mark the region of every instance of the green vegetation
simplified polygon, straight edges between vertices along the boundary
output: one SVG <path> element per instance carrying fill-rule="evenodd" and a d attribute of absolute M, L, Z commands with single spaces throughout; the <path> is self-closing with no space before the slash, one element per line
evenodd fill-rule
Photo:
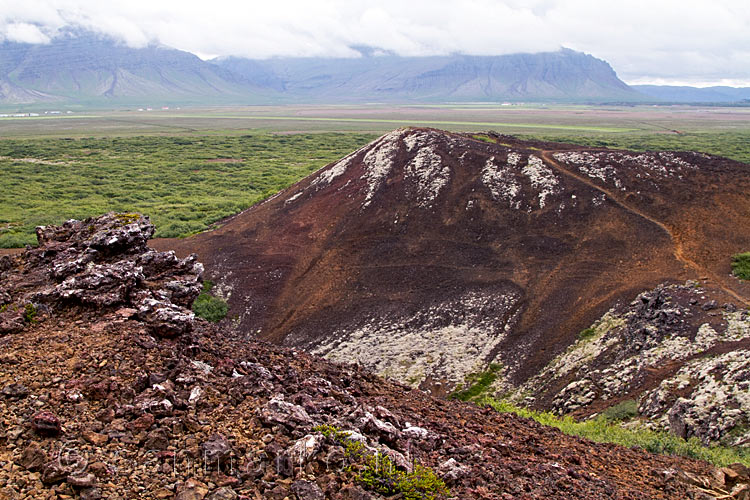
<path fill-rule="evenodd" d="M 36 321 L 36 317 L 38 313 L 38 311 L 34 304 L 30 303 L 27 303 L 24 308 L 23 319 L 28 323 L 33 323 Z"/>
<path fill-rule="evenodd" d="M 637 416 L 638 414 L 638 405 L 636 401 L 632 399 L 622 401 L 619 403 L 606 409 L 602 414 L 603 417 L 609 421 L 618 422 L 629 420 Z"/>
<path fill-rule="evenodd" d="M 192 308 L 195 314 L 199 317 L 211 322 L 218 322 L 226 317 L 228 310 L 228 305 L 223 299 L 213 296 L 210 292 L 214 285 L 210 280 L 203 281 L 203 289 L 194 302 Z"/>
<path fill-rule="evenodd" d="M 579 339 L 584 340 L 592 337 L 596 334 L 596 330 L 594 327 L 590 327 L 583 330 L 579 333 Z"/>
<path fill-rule="evenodd" d="M 366 450 L 364 445 L 361 442 L 349 439 L 349 433 L 341 430 L 334 426 L 325 424 L 314 427 L 313 430 L 322 434 L 327 438 L 331 440 L 345 449 L 345 456 L 352 460 L 359 460 L 364 458 Z"/>
<path fill-rule="evenodd" d="M 455 391 L 451 394 L 451 398 L 458 399 L 462 401 L 473 401 L 480 397 L 484 396 L 490 389 L 497 377 L 498 373 L 502 368 L 502 364 L 495 363 L 491 363 L 486 371 L 480 373 L 472 374 L 467 376 L 464 384 L 457 387 Z"/>
<path fill-rule="evenodd" d="M 750 252 L 746 252 L 742 253 L 736 254 L 732 257 L 732 261 L 731 265 L 733 274 L 740 279 L 745 280 L 750 280 Z"/>
<path fill-rule="evenodd" d="M 36 243 L 34 229 L 37 225 L 58 224 L 70 218 L 81 219 L 111 211 L 127 213 L 138 212 L 149 215 L 156 226 L 156 237 L 181 237 L 205 230 L 212 224 L 244 209 L 285 188 L 324 165 L 345 155 L 373 139 L 373 135 L 354 133 L 335 133 L 280 135 L 257 133 L 241 136 L 153 136 L 69 139 L 34 139 L 0 140 L 0 194 L 0 247 L 10 248 Z"/>
<path fill-rule="evenodd" d="M 346 457 L 355 462 L 347 470 L 358 470 L 356 480 L 366 488 L 372 491 L 388 496 L 400 494 L 400 498 L 407 500 L 435 500 L 449 495 L 449 491 L 443 481 L 439 479 L 431 469 L 415 464 L 412 471 L 408 472 L 398 469 L 390 458 L 380 453 L 368 454 L 364 445 L 349 438 L 349 433 L 331 425 L 321 425 L 312 428 L 345 449 Z"/>
<path fill-rule="evenodd" d="M 148 113 L 128 111 L 67 115 L 60 119 L 3 119 L 3 138 L 0 142 L 0 194 L 0 247 L 17 247 L 36 243 L 33 230 L 36 225 L 57 224 L 69 218 L 81 219 L 110 211 L 148 214 L 156 226 L 156 237 L 181 237 L 199 232 L 288 186 L 322 166 L 353 151 L 381 133 L 403 125 L 431 125 L 459 131 L 471 131 L 478 140 L 491 140 L 477 131 L 491 129 L 527 138 L 638 150 L 696 150 L 750 163 L 750 134 L 744 112 L 733 110 L 720 120 L 704 121 L 700 108 L 673 111 L 665 108 L 640 107 L 608 109 L 584 106 L 516 106 L 506 109 L 493 104 L 452 106 L 380 107 L 362 106 L 344 110 L 332 105 L 315 108 L 276 107 L 266 110 L 239 108 L 217 108 Z M 305 132 L 310 133 L 276 134 L 266 130 Z M 91 134 L 110 135 L 95 138 Z"/>
<path fill-rule="evenodd" d="M 364 487 L 372 491 L 388 496 L 400 494 L 400 498 L 407 500 L 431 500 L 447 496 L 449 492 L 443 481 L 437 477 L 433 471 L 428 468 L 415 464 L 412 472 L 405 472 L 396 468 L 391 459 L 383 454 L 378 453 L 366 456 L 364 465 L 357 479 Z"/>
<path fill-rule="evenodd" d="M 638 447 L 653 453 L 682 456 L 707 461 L 718 466 L 724 466 L 738 462 L 750 467 L 750 449 L 742 447 L 705 446 L 695 437 L 686 440 L 669 433 L 650 430 L 643 428 L 626 428 L 602 416 L 590 420 L 579 422 L 568 416 L 560 417 L 548 412 L 541 412 L 519 407 L 508 401 L 499 401 L 486 397 L 476 402 L 481 405 L 490 406 L 499 412 L 515 414 L 522 417 L 532 419 L 544 425 L 555 427 L 565 434 L 579 436 L 598 442 L 614 443 L 628 447 Z"/>

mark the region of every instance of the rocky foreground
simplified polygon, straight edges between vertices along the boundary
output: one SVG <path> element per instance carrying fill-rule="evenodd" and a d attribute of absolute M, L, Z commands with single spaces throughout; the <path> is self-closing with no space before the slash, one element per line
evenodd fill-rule
<path fill-rule="evenodd" d="M 649 454 L 643 451 L 588 442 L 526 420 L 459 402 L 436 399 L 423 392 L 383 380 L 357 366 L 334 364 L 297 351 L 265 344 L 196 319 L 189 308 L 200 289 L 202 266 L 192 257 L 177 259 L 172 253 L 151 251 L 145 244 L 154 229 L 146 217 L 110 214 L 98 218 L 39 229 L 39 247 L 0 261 L 0 499 L 33 498 L 283 499 L 477 498 L 488 499 L 594 498 L 631 499 L 748 498 L 748 470 L 740 466 L 719 470 L 701 462 Z"/>

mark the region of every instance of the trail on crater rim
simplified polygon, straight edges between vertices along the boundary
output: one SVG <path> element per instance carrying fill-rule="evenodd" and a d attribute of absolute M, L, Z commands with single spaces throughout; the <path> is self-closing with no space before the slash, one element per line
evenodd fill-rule
<path fill-rule="evenodd" d="M 717 285 L 722 290 L 737 300 L 747 305 L 750 305 L 750 300 L 731 289 L 723 279 L 708 269 L 700 265 L 685 255 L 683 244 L 679 234 L 674 230 L 662 222 L 623 201 L 610 190 L 603 187 L 581 175 L 573 172 L 563 167 L 551 156 L 555 151 L 553 150 L 545 150 L 540 154 L 547 164 L 562 174 L 571 177 L 604 194 L 616 204 L 627 211 L 640 217 L 654 224 L 664 231 L 669 237 L 673 243 L 674 247 L 674 255 L 676 259 L 695 271 L 700 276 L 704 275 L 710 277 Z"/>

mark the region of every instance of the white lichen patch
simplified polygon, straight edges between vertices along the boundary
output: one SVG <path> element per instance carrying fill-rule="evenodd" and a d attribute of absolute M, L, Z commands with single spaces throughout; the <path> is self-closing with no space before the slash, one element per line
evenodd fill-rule
<path fill-rule="evenodd" d="M 696 436 L 706 443 L 722 441 L 735 445 L 747 445 L 750 441 L 750 433 L 747 429 L 750 422 L 750 350 L 736 350 L 713 357 L 697 359 L 689 362 L 678 371 L 674 376 L 662 381 L 658 388 L 645 395 L 639 409 L 643 415 L 651 418 L 663 428 L 670 428 L 674 431 L 687 437 Z M 730 432 L 737 429 L 741 432 Z"/>
<path fill-rule="evenodd" d="M 295 201 L 300 198 L 303 193 L 304 192 L 300 192 L 290 197 L 284 202 L 286 206 L 287 205 L 292 203 Z"/>
<path fill-rule="evenodd" d="M 593 179 L 612 184 L 618 189 L 625 190 L 621 180 L 617 177 L 618 169 L 637 167 L 636 177 L 644 179 L 652 179 L 656 180 L 676 177 L 681 179 L 685 170 L 697 169 L 696 166 L 680 158 L 676 154 L 669 152 L 632 154 L 616 152 L 558 152 L 553 155 L 556 160 L 574 165 L 583 173 Z"/>
<path fill-rule="evenodd" d="M 563 153 L 554 153 L 553 156 L 556 160 L 577 166 L 579 170 L 590 178 L 613 184 L 617 189 L 623 189 L 622 182 L 617 175 L 617 170 L 612 166 L 608 164 L 602 165 L 602 160 L 601 153 L 581 152 L 565 152 Z"/>
<path fill-rule="evenodd" d="M 406 146 L 408 152 L 412 151 L 416 148 L 420 148 L 427 145 L 434 136 L 434 135 L 427 132 L 422 131 L 418 131 L 410 134 L 405 137 L 403 141 Z"/>
<path fill-rule="evenodd" d="M 528 177 L 533 188 L 538 189 L 538 197 L 539 207 L 544 208 L 547 197 L 559 192 L 559 180 L 552 170 L 543 163 L 542 159 L 534 155 L 530 155 L 526 166 L 522 168 L 522 173 Z"/>
<path fill-rule="evenodd" d="M 328 186 L 332 183 L 334 179 L 344 174 L 348 168 L 352 163 L 354 159 L 361 150 L 361 149 L 348 155 L 323 171 L 310 182 L 310 186 L 314 186 L 318 189 Z"/>
<path fill-rule="evenodd" d="M 379 189 L 391 171 L 394 165 L 394 157 L 399 149 L 401 139 L 405 132 L 405 129 L 399 129 L 381 137 L 373 143 L 364 157 L 363 161 L 365 168 L 365 174 L 361 177 L 367 181 L 367 190 L 362 208 L 365 208 L 371 204 L 375 194 Z"/>
<path fill-rule="evenodd" d="M 564 353 L 556 358 L 536 376 L 516 390 L 515 399 L 519 400 L 530 394 L 541 394 L 556 381 L 567 380 L 567 385 L 553 395 L 553 409 L 560 413 L 566 413 L 586 406 L 595 400 L 610 400 L 630 393 L 639 387 L 649 375 L 669 367 L 681 367 L 678 373 L 663 381 L 659 388 L 641 396 L 641 413 L 657 426 L 665 427 L 671 425 L 679 434 L 686 425 L 692 433 L 707 442 L 726 437 L 730 429 L 735 436 L 737 426 L 750 425 L 750 420 L 744 423 L 736 418 L 736 409 L 740 407 L 746 416 L 750 407 L 750 360 L 740 347 L 715 357 L 707 355 L 713 348 L 732 349 L 732 343 L 750 340 L 750 316 L 746 311 L 722 312 L 722 322 L 702 323 L 697 326 L 685 321 L 701 311 L 701 304 L 691 299 L 692 308 L 685 306 L 685 295 L 706 300 L 690 282 L 683 286 L 677 285 L 661 286 L 652 291 L 642 293 L 622 312 L 611 310 Z M 673 300 L 672 292 L 683 296 L 682 302 Z M 745 388 L 744 392 L 735 390 L 735 386 Z"/>
<path fill-rule="evenodd" d="M 417 202 L 419 206 L 425 207 L 430 205 L 437 197 L 444 186 L 448 184 L 451 176 L 451 171 L 449 167 L 443 163 L 441 156 L 435 152 L 434 148 L 430 146 L 422 146 L 416 155 L 407 165 L 405 170 L 406 178 L 412 181 L 416 187 Z M 415 136 L 409 136 L 408 139 Z"/>
<path fill-rule="evenodd" d="M 509 166 L 515 167 L 519 165 L 521 159 L 521 155 L 519 153 L 515 152 L 510 152 L 507 157 L 507 162 Z"/>
<path fill-rule="evenodd" d="M 511 329 L 515 316 L 508 313 L 518 304 L 519 296 L 512 293 L 497 295 L 475 292 L 470 292 L 453 301 L 433 306 L 410 317 L 390 319 L 384 318 L 373 318 L 357 328 L 337 331 L 331 338 L 335 339 L 313 347 L 312 352 L 332 360 L 342 362 L 357 362 L 368 367 L 380 375 L 392 378 L 416 387 L 428 377 L 439 380 L 446 380 L 452 387 L 462 382 L 468 374 L 478 372 L 493 350 L 507 336 L 506 327 Z M 504 317 L 510 318 L 503 324 L 498 323 L 498 319 Z"/>
<path fill-rule="evenodd" d="M 510 153 L 508 156 L 508 162 L 506 167 L 499 164 L 494 156 L 489 158 L 486 162 L 482 170 L 482 182 L 489 190 L 493 199 L 497 201 L 504 201 L 512 208 L 519 209 L 521 205 L 521 200 L 519 196 L 521 192 L 521 185 L 514 171 L 520 157 L 517 153 Z"/>
<path fill-rule="evenodd" d="M 530 388 L 546 381 L 563 377 L 575 370 L 579 369 L 588 362 L 596 358 L 606 350 L 618 342 L 617 336 L 607 334 L 624 326 L 626 322 L 625 318 L 615 314 L 614 310 L 609 310 L 593 327 L 593 332 L 589 337 L 579 340 L 573 345 L 547 365 L 539 375 L 529 381 Z"/>

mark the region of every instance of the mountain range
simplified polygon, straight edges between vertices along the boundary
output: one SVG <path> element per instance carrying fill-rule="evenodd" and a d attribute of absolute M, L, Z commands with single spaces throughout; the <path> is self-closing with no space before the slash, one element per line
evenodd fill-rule
<path fill-rule="evenodd" d="M 190 53 L 158 45 L 141 48 L 130 48 L 112 39 L 86 32 L 70 32 L 53 39 L 50 43 L 33 45 L 6 41 L 0 44 L 0 103 L 9 105 L 44 103 L 107 105 L 190 104 L 324 103 L 485 101 L 616 102 L 678 101 L 683 102 L 729 102 L 747 99 L 747 89 L 718 88 L 698 89 L 677 87 L 629 86 L 619 79 L 609 64 L 590 55 L 565 49 L 555 52 L 493 56 L 454 55 L 427 57 L 403 57 L 392 54 L 380 54 L 366 47 L 359 48 L 361 58 L 275 58 L 260 60 L 230 57 L 205 61 Z"/>

